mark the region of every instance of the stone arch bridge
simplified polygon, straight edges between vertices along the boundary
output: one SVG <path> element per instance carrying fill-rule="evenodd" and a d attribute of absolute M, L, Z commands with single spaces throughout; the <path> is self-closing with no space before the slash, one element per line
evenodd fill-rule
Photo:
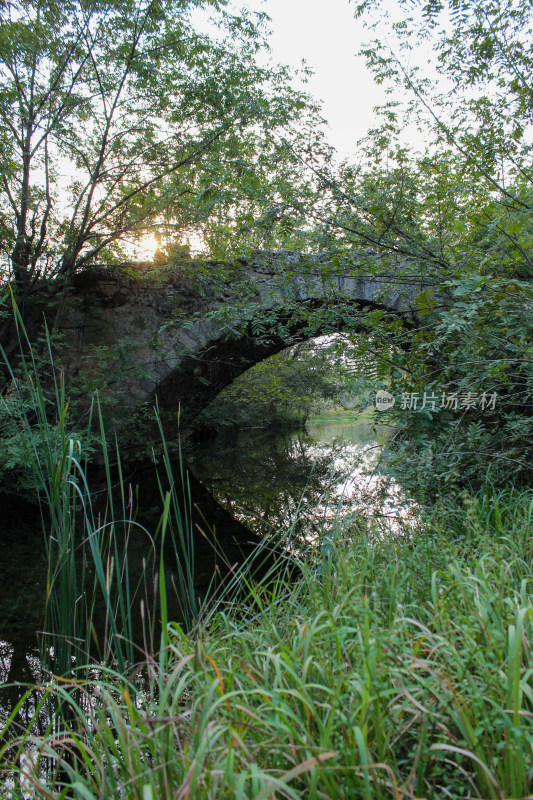
<path fill-rule="evenodd" d="M 426 297 L 431 281 L 410 273 L 406 265 L 380 263 L 375 253 L 367 252 L 332 268 L 326 257 L 284 253 L 259 253 L 248 262 L 229 265 L 192 261 L 146 274 L 98 267 L 76 276 L 61 331 L 66 335 L 63 363 L 68 380 L 90 389 L 101 387 L 118 415 L 130 417 L 138 405 L 156 400 L 162 415 L 170 421 L 180 407 L 181 430 L 186 430 L 196 415 L 226 386 L 254 364 L 296 342 L 349 326 L 357 328 L 357 310 L 378 308 L 402 318 L 407 325 L 414 324 L 421 297 Z M 325 316 L 316 315 L 310 325 L 308 310 L 328 309 Z"/>
<path fill-rule="evenodd" d="M 139 437 L 135 443 L 136 409 L 157 402 L 169 442 L 177 442 L 177 412 L 180 407 L 179 431 L 185 433 L 196 416 L 226 386 L 254 364 L 294 343 L 328 332 L 357 328 L 357 315 L 366 309 L 380 309 L 401 318 L 407 326 L 416 324 L 416 310 L 432 285 L 431 280 L 411 273 L 405 264 L 381 260 L 370 251 L 333 266 L 327 257 L 282 252 L 257 254 L 247 262 L 220 264 L 192 260 L 151 272 L 124 269 L 94 268 L 78 275 L 70 292 L 62 325 L 65 341 L 62 358 L 67 384 L 73 391 L 88 396 L 91 389 L 99 388 L 117 418 L 121 453 L 129 463 L 131 481 L 142 484 L 143 493 L 148 491 L 154 468 L 135 466 Z M 204 530 L 216 531 L 216 542 L 233 562 L 258 544 L 257 536 L 231 517 L 189 471 L 195 525 L 203 530 L 200 547 L 207 538 Z M 208 564 L 210 556 L 204 552 L 203 559 Z"/>

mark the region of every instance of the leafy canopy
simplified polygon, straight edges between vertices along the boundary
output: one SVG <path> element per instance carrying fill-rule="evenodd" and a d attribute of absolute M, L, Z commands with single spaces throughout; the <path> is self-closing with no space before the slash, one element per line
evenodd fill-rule
<path fill-rule="evenodd" d="M 1 165 L 0 208 L 4 278 L 12 276 L 26 290 L 40 278 L 61 275 L 68 277 L 96 257 L 123 258 L 125 242 L 151 231 L 185 231 L 210 216 L 222 192 L 212 176 L 223 175 L 226 204 L 264 191 L 255 153 L 261 153 L 263 172 L 268 161 L 281 160 L 271 136 L 277 130 L 289 131 L 306 109 L 305 97 L 289 88 L 289 74 L 285 68 L 258 66 L 255 56 L 263 46 L 264 15 L 230 15 L 225 9 L 225 0 L 52 0 L 2 0 L 0 7 L 0 160 Z M 194 29 L 191 14 L 199 6 L 214 13 L 218 34 L 210 37 Z"/>
<path fill-rule="evenodd" d="M 403 234 L 395 237 L 409 250 L 414 243 L 415 254 L 460 273 L 464 270 L 506 271 L 516 276 L 531 276 L 533 265 L 531 212 L 533 208 L 533 174 L 531 161 L 533 94 L 533 62 L 529 45 L 533 31 L 533 7 L 524 0 L 449 0 L 445 2 L 401 0 L 389 33 L 396 46 L 394 50 L 382 35 L 363 50 L 378 82 L 385 82 L 395 96 L 381 111 L 383 124 L 372 133 L 367 149 L 374 165 L 382 164 L 379 176 L 392 191 L 388 204 L 378 188 L 366 194 L 368 205 L 373 198 L 386 241 L 392 243 L 396 228 L 403 224 Z M 364 0 L 355 10 L 373 25 L 384 22 L 375 12 L 383 9 L 379 0 Z M 417 154 L 404 144 L 416 134 L 425 144 L 425 153 Z M 372 180 L 368 172 L 362 183 L 368 189 Z"/>

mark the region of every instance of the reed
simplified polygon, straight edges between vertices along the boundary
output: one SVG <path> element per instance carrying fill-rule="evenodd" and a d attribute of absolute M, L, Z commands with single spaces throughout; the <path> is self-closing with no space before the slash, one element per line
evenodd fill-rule
<path fill-rule="evenodd" d="M 438 507 L 406 535 L 387 540 L 371 535 L 334 541 L 317 581 L 316 566 L 307 566 L 299 582 L 256 587 L 248 603 L 236 600 L 209 617 L 191 637 L 176 623 L 168 622 L 164 659 L 148 656 L 142 669 L 129 677 L 109 669 L 80 684 L 83 700 L 75 703 L 63 683 L 50 684 L 45 691 L 68 702 L 77 724 L 40 736 L 25 734 L 0 752 L 8 774 L 32 746 L 34 797 L 75 798 L 243 798 L 525 798 L 531 796 L 533 713 L 530 656 L 533 628 L 531 581 L 533 493 L 487 487 L 481 494 L 461 497 L 453 507 Z M 56 772 L 46 775 L 42 766 L 54 762 Z M 17 797 L 21 767 L 11 797 Z"/>
<path fill-rule="evenodd" d="M 146 560 L 159 568 L 159 601 L 166 629 L 166 599 L 162 551 L 166 532 L 178 533 L 179 567 L 185 578 L 180 585 L 182 607 L 187 611 L 186 622 L 190 625 L 200 612 L 194 593 L 194 565 L 192 520 L 183 464 L 180 457 L 177 477 L 173 472 L 162 429 L 165 478 L 170 488 L 164 491 L 161 479 L 162 503 L 161 521 L 152 534 L 135 521 L 131 495 L 123 478 L 119 446 L 108 442 L 98 394 L 94 396 L 82 430 L 74 431 L 62 372 L 56 366 L 49 331 L 44 334 L 44 353 L 35 349 L 29 340 L 15 304 L 13 306 L 21 348 L 16 372 L 2 352 L 11 379 L 10 404 L 0 398 L 7 412 L 13 416 L 19 431 L 19 445 L 24 451 L 24 465 L 30 475 L 40 507 L 47 572 L 42 645 L 42 664 L 51 673 L 64 677 L 71 676 L 75 664 L 88 664 L 94 657 L 98 663 L 115 664 L 123 674 L 136 661 L 132 615 L 139 614 L 140 599 L 151 596 L 153 577 L 142 571 L 134 577 L 129 572 L 128 546 L 133 532 L 141 533 L 146 539 Z M 100 499 L 97 512 L 87 479 L 89 459 L 95 449 L 102 453 L 105 478 L 105 504 Z M 149 640 L 156 626 L 144 602 Z"/>

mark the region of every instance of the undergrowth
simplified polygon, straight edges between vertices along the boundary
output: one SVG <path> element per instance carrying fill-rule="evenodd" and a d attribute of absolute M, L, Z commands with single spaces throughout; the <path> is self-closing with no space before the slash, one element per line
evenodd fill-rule
<path fill-rule="evenodd" d="M 0 757 L 8 798 L 130 798 L 134 800 L 177 798 L 524 798 L 532 795 L 533 697 L 530 660 L 533 617 L 531 583 L 533 493 L 486 488 L 476 496 L 463 495 L 454 507 L 438 508 L 415 529 L 386 540 L 369 535 L 339 540 L 319 576 L 310 566 L 298 582 L 251 589 L 248 602 L 235 600 L 206 620 L 192 637 L 170 622 L 160 654 L 146 657 L 128 676 L 103 668 L 81 673 L 79 682 L 56 681 L 27 691 L 38 705 L 24 733 L 13 730 L 16 708 L 2 726 Z M 58 707 L 67 720 L 51 712 Z"/>

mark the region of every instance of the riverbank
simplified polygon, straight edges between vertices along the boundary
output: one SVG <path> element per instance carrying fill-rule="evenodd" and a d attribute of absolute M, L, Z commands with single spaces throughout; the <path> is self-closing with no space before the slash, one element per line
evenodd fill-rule
<path fill-rule="evenodd" d="M 322 408 L 319 413 L 309 415 L 306 421 L 307 424 L 313 424 L 332 421 L 347 422 L 370 424 L 374 423 L 379 424 L 379 415 L 375 407 L 371 405 L 362 410 L 353 410 L 341 408 Z"/>
<path fill-rule="evenodd" d="M 16 748 L 4 746 L 0 753 L 1 766 L 8 772 L 31 743 L 34 764 L 56 764 L 48 779 L 35 775 L 34 797 L 151 800 L 174 797 L 209 798 L 304 798 L 527 797 L 530 791 L 533 696 L 529 658 L 532 641 L 531 552 L 533 528 L 533 493 L 508 491 L 495 493 L 490 488 L 474 497 L 464 495 L 453 508 L 437 508 L 413 533 L 393 540 L 373 539 L 371 528 L 354 532 L 351 541 L 329 541 L 296 585 L 278 584 L 266 591 L 253 590 L 253 601 L 231 604 L 203 623 L 192 637 L 170 624 L 168 640 L 159 657 L 150 660 L 128 680 L 111 672 L 80 675 L 80 684 L 59 682 L 48 687 L 49 696 L 64 700 L 62 716 L 43 737 L 24 732 Z M 9 720 L 2 736 L 11 734 Z"/>

